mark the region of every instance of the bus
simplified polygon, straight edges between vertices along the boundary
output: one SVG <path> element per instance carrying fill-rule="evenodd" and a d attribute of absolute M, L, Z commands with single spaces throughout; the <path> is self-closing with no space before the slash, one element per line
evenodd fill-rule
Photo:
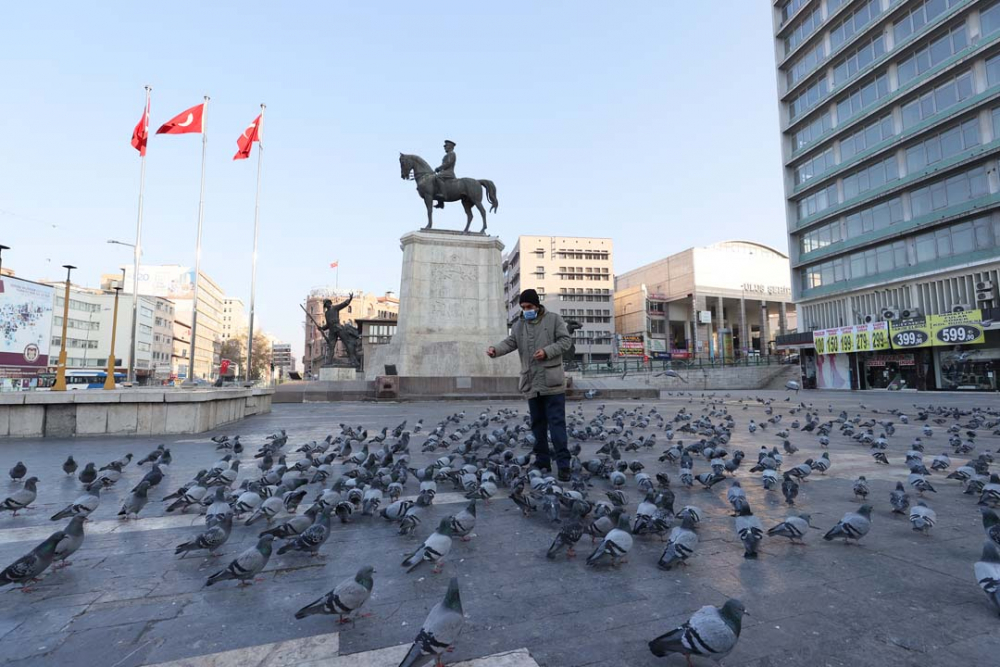
<path fill-rule="evenodd" d="M 107 376 L 106 370 L 67 370 L 66 375 L 67 390 L 90 389 L 103 389 Z M 39 375 L 39 389 L 51 389 L 55 381 L 56 373 L 44 373 Z M 115 372 L 114 376 L 116 388 L 120 388 L 121 383 L 125 381 L 127 374 L 120 372 Z"/>

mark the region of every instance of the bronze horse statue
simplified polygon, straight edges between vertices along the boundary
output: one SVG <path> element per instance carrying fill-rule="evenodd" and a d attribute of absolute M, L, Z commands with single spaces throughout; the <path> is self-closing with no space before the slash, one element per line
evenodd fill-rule
<path fill-rule="evenodd" d="M 464 232 L 468 232 L 473 218 L 472 207 L 475 206 L 481 214 L 483 224 L 480 234 L 487 230 L 486 213 L 482 203 L 484 187 L 491 213 L 497 211 L 498 205 L 496 187 L 492 181 L 484 179 L 457 178 L 443 181 L 444 186 L 443 199 L 447 202 L 461 201 L 467 216 L 467 222 Z M 432 229 L 436 175 L 434 169 L 419 156 L 400 153 L 401 178 L 405 180 L 412 178 L 417 182 L 417 193 L 424 201 L 427 211 L 428 223 L 423 229 Z"/>

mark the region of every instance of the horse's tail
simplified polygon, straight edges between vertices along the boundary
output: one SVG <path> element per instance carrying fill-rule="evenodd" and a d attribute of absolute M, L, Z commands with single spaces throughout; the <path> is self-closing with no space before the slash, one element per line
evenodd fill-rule
<path fill-rule="evenodd" d="M 495 184 L 491 180 L 485 179 L 481 179 L 477 181 L 481 186 L 485 188 L 488 202 L 491 206 L 490 211 L 492 213 L 496 212 L 498 207 L 497 193 Z"/>

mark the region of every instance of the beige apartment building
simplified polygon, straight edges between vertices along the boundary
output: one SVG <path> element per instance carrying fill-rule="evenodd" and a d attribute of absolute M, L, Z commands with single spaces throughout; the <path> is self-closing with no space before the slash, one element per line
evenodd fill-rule
<path fill-rule="evenodd" d="M 238 338 L 246 336 L 248 324 L 248 318 L 246 308 L 241 298 L 224 298 L 222 302 L 222 315 L 220 323 L 221 338 L 224 342 L 234 337 Z"/>
<path fill-rule="evenodd" d="M 521 291 L 528 288 L 537 290 L 543 307 L 583 326 L 573 334 L 576 348 L 575 360 L 583 362 L 607 361 L 613 353 L 614 331 L 613 293 L 614 282 L 613 257 L 613 241 L 609 238 L 598 238 L 521 235 L 504 260 L 504 288 L 509 322 L 513 323 L 520 314 L 518 298 Z"/>

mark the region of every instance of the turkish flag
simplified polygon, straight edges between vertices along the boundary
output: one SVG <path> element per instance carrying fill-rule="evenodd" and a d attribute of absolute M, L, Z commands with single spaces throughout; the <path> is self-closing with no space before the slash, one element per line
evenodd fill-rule
<path fill-rule="evenodd" d="M 260 114 L 244 131 L 241 136 L 237 139 L 238 150 L 232 160 L 248 159 L 250 155 L 253 142 L 259 142 L 261 133 L 262 118 Z"/>
<path fill-rule="evenodd" d="M 203 103 L 182 112 L 164 124 L 157 130 L 156 134 L 169 134 L 200 133 L 204 132 L 204 110 L 205 104 Z"/>
<path fill-rule="evenodd" d="M 131 145 L 138 150 L 141 156 L 145 156 L 148 136 L 149 112 L 149 102 L 141 119 L 134 129 L 131 142 Z"/>

